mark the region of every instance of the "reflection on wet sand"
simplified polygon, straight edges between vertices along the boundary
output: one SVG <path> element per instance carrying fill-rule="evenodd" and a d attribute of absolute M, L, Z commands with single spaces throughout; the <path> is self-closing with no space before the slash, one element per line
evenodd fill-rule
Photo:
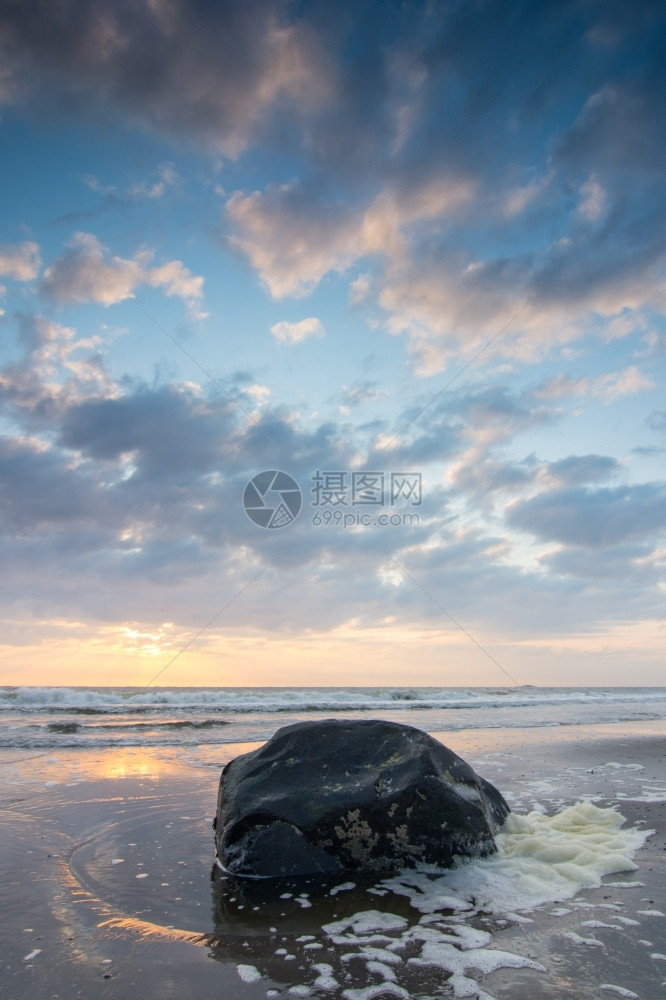
<path fill-rule="evenodd" d="M 388 889 L 389 872 L 385 877 L 353 875 L 353 882 L 318 878 L 237 880 L 215 867 L 211 875 L 213 891 L 213 917 L 216 933 L 209 938 L 210 956 L 224 963 L 235 962 L 240 976 L 247 981 L 268 980 L 287 987 L 290 994 L 308 996 L 323 990 L 330 996 L 356 1000 L 370 1000 L 375 997 L 419 998 L 440 994 L 447 983 L 457 996 L 479 996 L 476 980 L 467 973 L 508 968 L 545 972 L 544 967 L 518 954 L 488 949 L 495 920 L 464 899 L 442 896 L 442 905 L 435 913 L 421 914 L 406 896 Z M 446 875 L 424 876 L 435 884 L 445 882 Z M 513 921 L 504 920 L 502 926 L 509 927 Z M 407 885 L 411 876 L 405 873 Z"/>

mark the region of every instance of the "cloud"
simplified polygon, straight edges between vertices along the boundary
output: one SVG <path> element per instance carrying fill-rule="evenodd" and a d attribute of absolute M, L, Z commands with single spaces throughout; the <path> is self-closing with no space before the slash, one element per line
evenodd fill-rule
<path fill-rule="evenodd" d="M 596 221 L 602 213 L 606 199 L 605 193 L 602 187 L 592 175 L 587 182 L 581 186 L 580 192 L 581 198 L 578 208 L 579 213 L 586 219 L 591 222 Z"/>
<path fill-rule="evenodd" d="M 189 314 L 195 319 L 202 319 L 208 317 L 208 312 L 201 309 L 200 304 L 202 300 L 204 279 L 202 276 L 195 276 L 179 261 L 171 261 L 163 265 L 147 270 L 145 279 L 151 286 L 163 289 L 168 297 L 179 296 L 187 305 Z"/>
<path fill-rule="evenodd" d="M 262 629 L 334 628 L 351 619 L 372 626 L 391 612 L 397 621 L 421 626 L 434 621 L 420 591 L 399 575 L 392 583 L 382 570 L 385 560 L 372 534 L 314 529 L 307 510 L 313 473 L 317 469 L 365 468 L 391 470 L 460 454 L 472 444 L 480 449 L 475 481 L 426 485 L 419 527 L 396 527 L 380 541 L 446 606 L 455 592 L 455 611 L 469 624 L 482 600 L 504 629 L 516 620 L 515 609 L 526 606 L 525 587 L 534 603 L 533 621 L 521 618 L 522 635 L 542 625 L 538 606 L 559 607 L 569 626 L 594 610 L 594 598 L 568 603 L 586 573 L 570 571 L 571 591 L 558 593 L 554 582 L 528 572 L 515 560 L 512 533 L 531 530 L 529 516 L 514 524 L 511 504 L 506 526 L 496 517 L 493 532 L 483 523 L 476 498 L 469 506 L 465 493 L 485 489 L 522 491 L 543 485 L 556 508 L 569 493 L 547 488 L 553 482 L 580 483 L 615 473 L 617 464 L 601 456 L 572 456 L 548 467 L 532 456 L 521 463 L 503 463 L 489 452 L 544 417 L 527 392 L 522 397 L 503 387 L 471 388 L 440 400 L 395 450 L 363 456 L 358 431 L 329 421 L 307 426 L 287 409 L 273 405 L 246 372 L 247 391 L 231 385 L 229 392 L 263 402 L 255 423 L 225 397 L 192 385 L 79 382 L 71 393 L 55 394 L 54 386 L 65 385 L 79 339 L 72 329 L 26 319 L 22 336 L 27 350 L 21 372 L 35 371 L 29 408 L 16 383 L 4 403 L 14 405 L 13 418 L 29 420 L 36 436 L 4 441 L 5 505 L 17 536 L 0 538 L 4 562 L 21 592 L 33 575 L 31 600 L 61 607 L 48 567 L 52 562 L 69 581 L 64 608 L 105 621 L 157 615 L 167 602 L 171 618 L 182 624 L 209 598 L 212 582 L 233 594 L 267 560 L 266 539 L 245 517 L 240 501 L 245 482 L 261 468 L 287 467 L 302 485 L 306 506 L 303 517 L 289 529 L 289 551 L 281 560 L 278 595 L 274 578 L 258 587 L 235 620 L 239 627 L 251 627 L 255 602 L 269 602 Z M 628 488 L 618 535 L 646 522 L 646 513 L 663 507 L 663 495 L 650 507 L 645 494 Z M 642 574 L 643 613 L 649 614 L 651 575 Z M 21 489 L 39 491 L 39 502 L 20 506 Z M 539 523 L 542 534 L 553 535 L 553 516 L 546 510 Z M 70 512 L 62 502 L 69 491 L 78 494 Z M 641 560 L 650 558 L 651 548 L 641 536 Z M 603 520 L 598 507 L 588 516 L 595 527 Z M 363 398 L 374 391 L 371 383 L 356 386 Z M 618 556 L 613 573 L 627 567 Z M 609 502 L 606 521 L 617 515 Z M 472 530 L 470 513 L 480 522 Z"/>
<path fill-rule="evenodd" d="M 553 421 L 554 415 L 533 401 L 527 393 L 521 394 L 512 391 L 505 385 L 498 384 L 459 392 L 445 397 L 438 410 L 458 427 L 458 449 L 446 473 L 447 480 L 460 496 L 468 495 L 472 507 L 478 506 L 480 510 L 487 510 L 493 506 L 497 493 L 514 493 L 524 491 L 537 477 L 540 465 L 533 455 L 521 461 L 507 460 L 500 451 L 521 433 Z"/>
<path fill-rule="evenodd" d="M 112 398 L 88 399 L 71 406 L 63 416 L 59 441 L 62 446 L 100 461 L 118 461 L 130 455 L 135 481 L 158 484 L 196 474 L 200 475 L 218 470 L 230 443 L 225 438 L 233 424 L 230 402 L 207 403 L 186 387 L 172 386 L 154 390 L 139 385 L 133 392 Z"/>
<path fill-rule="evenodd" d="M 446 478 L 460 490 L 485 490 L 491 483 L 480 471 L 495 468 L 495 459 L 490 457 L 493 450 L 505 446 L 521 433 L 553 421 L 556 417 L 544 407 L 537 405 L 529 393 L 518 393 L 502 383 L 448 391 L 435 398 L 424 396 L 397 415 L 390 428 L 384 425 L 376 435 L 369 457 L 371 464 L 388 460 L 394 463 L 432 463 L 447 462 Z M 527 459 L 499 476 L 507 480 L 528 481 L 533 474 L 530 470 L 538 463 Z M 479 499 L 475 491 L 474 504 Z"/>
<path fill-rule="evenodd" d="M 429 177 L 417 183 L 386 186 L 367 204 L 342 206 L 333 202 L 327 203 L 299 182 L 269 186 L 264 192 L 256 191 L 247 195 L 237 192 L 227 200 L 226 215 L 238 232 L 229 237 L 231 244 L 247 256 L 273 297 L 279 300 L 289 295 L 299 297 L 311 292 L 328 272 L 343 272 L 353 263 L 366 257 L 380 257 L 393 262 L 402 261 L 407 251 L 407 232 L 427 220 L 441 219 L 469 201 L 472 195 L 472 183 L 461 178 Z M 357 279 L 351 291 L 357 302 L 369 288 Z"/>
<path fill-rule="evenodd" d="M 456 416 L 464 421 L 464 435 L 467 440 L 478 445 L 496 444 L 508 441 L 518 433 L 532 427 L 537 427 L 552 420 L 554 415 L 539 405 L 534 405 L 528 394 L 517 392 L 508 386 L 499 383 L 474 387 L 443 400 L 440 407 L 443 412 Z"/>
<path fill-rule="evenodd" d="M 70 529 L 82 526 L 82 522 L 92 520 L 102 523 L 110 512 L 94 480 L 82 470 L 67 468 L 61 461 L 59 456 L 38 441 L 25 438 L 19 441 L 0 437 L 0 501 L 3 511 L 4 533 L 35 534 L 57 530 L 63 525 Z"/>
<path fill-rule="evenodd" d="M 265 406 L 271 398 L 271 390 L 268 386 L 259 384 L 251 384 L 245 388 L 244 393 L 254 401 L 257 407 Z"/>
<path fill-rule="evenodd" d="M 651 175 L 656 179 L 659 172 L 659 165 L 666 141 L 660 133 L 651 134 L 660 103 L 655 89 L 663 80 L 663 66 L 659 65 L 656 49 L 645 48 L 646 58 L 637 72 L 623 73 L 605 81 L 587 98 L 580 113 L 561 137 L 554 153 L 555 163 L 565 162 L 579 167 L 592 163 L 603 164 L 604 173 L 609 175 L 630 170 L 637 178 Z M 620 47 L 617 54 L 624 55 Z"/>
<path fill-rule="evenodd" d="M 327 274 L 342 274 L 357 263 L 369 278 L 354 277 L 350 299 L 358 306 L 380 305 L 387 332 L 406 336 L 418 372 L 427 376 L 443 369 L 453 356 L 476 350 L 507 326 L 491 350 L 530 363 L 553 349 L 602 331 L 623 312 L 663 311 L 666 238 L 654 221 L 665 209 L 661 167 L 665 151 L 659 98 L 664 84 L 663 64 L 653 40 L 664 30 L 659 4 L 644 4 L 636 18 L 595 5 L 540 3 L 506 29 L 507 5 L 488 2 L 481 25 L 474 5 L 411 4 L 387 9 L 369 0 L 342 6 L 339 18 L 327 18 L 321 6 L 171 0 L 140 5 L 123 0 L 110 11 L 98 0 L 38 2 L 29 15 L 23 4 L 5 8 L 1 24 L 15 94 L 52 115 L 67 106 L 82 114 L 110 108 L 139 128 L 153 128 L 239 158 L 245 151 L 278 152 L 291 177 L 282 168 L 252 191 L 235 191 L 226 203 L 224 236 L 248 261 L 274 299 L 310 294 Z M 162 178 L 136 186 L 135 196 L 158 197 L 173 180 L 165 164 Z M 107 295 L 121 294 L 131 279 L 117 260 Z"/>
<path fill-rule="evenodd" d="M 29 241 L 25 241 L 18 245 L 0 244 L 0 276 L 7 277 L 24 282 L 34 279 L 38 274 L 41 262 L 39 247 L 37 243 Z"/>
<path fill-rule="evenodd" d="M 544 470 L 548 480 L 563 486 L 575 486 L 588 482 L 593 482 L 607 479 L 619 473 L 622 467 L 620 462 L 613 457 L 593 454 L 586 455 L 572 455 L 554 462 L 548 463 Z"/>
<path fill-rule="evenodd" d="M 327 102 L 330 88 L 327 51 L 316 34 L 301 19 L 288 19 L 281 5 L 252 0 L 240 5 L 232 3 L 214 4 L 173 0 L 136 5 L 128 0 L 120 0 L 112 9 L 97 0 L 67 0 L 54 6 L 47 0 L 38 0 L 30 15 L 21 5 L 4 8 L 0 28 L 9 80 L 5 93 L 10 100 L 15 93 L 42 105 L 58 100 L 119 109 L 136 122 L 207 144 L 230 156 L 238 156 L 252 137 L 271 126 L 270 114 L 286 104 L 296 116 L 307 120 L 313 105 Z"/>
<path fill-rule="evenodd" d="M 664 552 L 655 551 L 652 545 L 638 542 L 631 542 L 608 548 L 591 548 L 576 547 L 559 549 L 542 557 L 540 561 L 541 565 L 550 572 L 583 580 L 594 580 L 597 586 L 607 584 L 611 580 L 628 592 L 639 592 L 659 585 L 666 567 L 666 561 Z"/>
<path fill-rule="evenodd" d="M 274 324 L 271 328 L 271 332 L 277 343 L 294 345 L 300 343 L 309 338 L 322 338 L 326 335 L 321 321 L 315 317 L 310 317 L 297 322 L 293 322 L 281 321 Z"/>
<path fill-rule="evenodd" d="M 81 178 L 85 184 L 92 190 L 107 196 L 124 199 L 139 199 L 146 198 L 152 200 L 162 198 L 169 189 L 179 184 L 180 177 L 173 163 L 164 161 L 157 166 L 157 174 L 159 179 L 151 182 L 145 181 L 135 182 L 123 191 L 115 185 L 104 184 L 94 175 L 85 175 Z"/>
<path fill-rule="evenodd" d="M 503 213 L 507 218 L 511 218 L 524 212 L 527 207 L 542 195 L 543 190 L 552 180 L 552 172 L 539 179 L 531 180 L 527 185 L 519 186 L 509 191 L 505 197 L 503 208 Z"/>
<path fill-rule="evenodd" d="M 647 419 L 648 426 L 653 430 L 664 432 L 666 431 L 666 411 L 653 411 Z"/>
<path fill-rule="evenodd" d="M 664 74 L 648 40 L 654 30 L 656 13 L 625 29 L 644 44 L 646 58 L 640 72 L 627 74 L 624 44 L 606 48 L 588 75 L 590 39 L 571 23 L 572 11 L 544 5 L 513 34 L 507 52 L 498 53 L 489 40 L 501 17 L 499 4 L 489 4 L 483 33 L 473 29 L 466 4 L 445 18 L 418 8 L 402 49 L 397 41 L 392 60 L 381 67 L 382 95 L 388 101 L 394 68 L 408 66 L 415 82 L 409 101 L 410 126 L 393 155 L 376 147 L 372 182 L 353 183 L 344 172 L 333 181 L 320 160 L 312 179 L 234 196 L 227 208 L 233 244 L 244 253 L 274 298 L 309 294 L 327 273 L 343 273 L 356 263 L 366 270 L 349 288 L 352 304 L 381 306 L 387 331 L 407 336 L 417 372 L 429 376 L 445 367 L 451 356 L 481 348 L 506 327 L 486 357 L 501 354 L 529 363 L 544 357 L 551 349 L 595 335 L 614 336 L 618 320 L 639 329 L 644 309 L 664 313 L 663 279 L 666 262 L 666 240 L 652 221 L 666 208 L 654 164 L 664 145 L 657 134 L 660 112 L 655 96 Z M 544 59 L 572 101 L 567 110 L 543 76 Z M 534 39 L 548 22 L 549 51 L 535 51 Z M 589 9 L 583 20 L 603 22 L 602 12 Z M 386 114 L 386 105 L 377 100 L 375 115 Z M 371 144 L 379 141 L 379 132 L 371 131 Z M 428 25 L 420 36 L 415 24 Z M 539 138 L 531 142 L 539 120 Z"/>
<path fill-rule="evenodd" d="M 77 233 L 68 244 L 67 252 L 46 268 L 42 281 L 42 290 L 57 302 L 97 302 L 107 306 L 118 303 L 130 297 L 145 275 L 147 256 L 146 252 L 140 252 L 137 259 L 129 260 L 114 256 L 109 261 L 105 260 L 106 249 L 93 234 Z"/>
<path fill-rule="evenodd" d="M 130 190 L 130 195 L 135 198 L 146 197 L 150 199 L 162 198 L 168 189 L 175 186 L 180 179 L 173 163 L 166 162 L 158 165 L 157 172 L 160 180 L 150 183 L 142 182 L 132 186 Z"/>
<path fill-rule="evenodd" d="M 349 299 L 352 306 L 362 306 L 369 303 L 372 283 L 370 274 L 362 273 L 350 283 Z"/>
<path fill-rule="evenodd" d="M 451 465 L 447 478 L 458 491 L 472 494 L 482 506 L 489 507 L 493 505 L 496 493 L 523 494 L 535 486 L 551 490 L 555 487 L 567 487 L 602 481 L 617 475 L 622 469 L 621 463 L 612 457 L 591 454 L 581 456 L 575 455 L 550 463 L 539 462 L 536 455 L 532 454 L 521 461 L 510 460 L 496 457 L 489 448 L 475 447 L 462 455 L 458 462 Z"/>
<path fill-rule="evenodd" d="M 140 250 L 130 259 L 113 256 L 107 259 L 107 249 L 95 235 L 81 232 L 76 234 L 68 244 L 66 252 L 55 260 L 44 272 L 41 285 L 44 293 L 58 303 L 83 302 L 96 302 L 108 307 L 132 297 L 138 286 L 146 284 L 163 289 L 167 295 L 180 297 L 186 304 L 191 315 L 195 318 L 206 317 L 200 306 L 203 295 L 203 277 L 195 276 L 179 261 L 171 261 L 156 267 L 149 267 L 152 251 Z"/>
<path fill-rule="evenodd" d="M 72 327 L 64 326 L 42 316 L 21 316 L 19 322 L 19 339 L 23 349 L 23 355 L 0 370 L 0 406 L 13 408 L 19 415 L 20 422 L 26 420 L 29 427 L 42 429 L 58 419 L 70 405 L 93 394 L 104 397 L 115 394 L 118 390 L 105 371 L 101 348 L 101 341 L 99 337 L 79 338 Z"/>
<path fill-rule="evenodd" d="M 555 613 L 561 630 L 590 627 L 606 615 L 622 619 L 639 607 L 644 618 L 661 613 L 656 573 L 639 568 L 656 557 L 648 529 L 659 524 L 664 496 L 627 487 L 624 495 L 587 502 L 588 493 L 548 489 L 556 476 L 569 482 L 613 472 L 612 463 L 599 456 L 571 456 L 550 471 L 532 455 L 521 463 L 502 463 L 489 453 L 542 417 L 533 402 L 502 387 L 472 388 L 439 401 L 391 451 L 363 453 L 363 431 L 332 421 L 304 421 L 286 407 L 274 406 L 248 372 L 227 387 L 253 410 L 254 421 L 216 390 L 185 384 L 79 382 L 72 393 L 55 397 L 53 386 L 66 385 L 77 331 L 25 319 L 23 374 L 32 366 L 42 377 L 33 383 L 29 408 L 15 392 L 3 398 L 16 425 L 33 430 L 1 440 L 0 461 L 5 533 L 0 532 L 0 554 L 7 571 L 0 589 L 5 608 L 43 609 L 100 623 L 173 621 L 185 634 L 212 615 L 289 542 L 288 546 L 237 605 L 230 627 L 242 634 L 302 634 L 346 628 L 386 627 L 427 628 L 448 636 L 438 609 L 387 560 L 377 541 L 411 572 L 422 587 L 467 626 L 513 634 L 540 636 Z M 574 510 L 566 524 L 585 520 L 605 539 L 633 532 L 637 537 L 609 567 L 604 587 L 586 591 L 591 567 L 559 564 L 549 575 L 524 563 L 525 533 L 536 520 L 542 535 L 567 533 L 547 504 L 540 516 L 532 509 L 489 520 L 462 488 L 426 474 L 420 524 L 362 531 L 314 527 L 310 506 L 314 470 L 414 469 L 419 463 L 459 457 L 472 441 L 487 449 L 478 474 L 497 491 L 542 489 L 556 511 L 568 502 Z M 241 499 L 246 483 L 257 471 L 278 467 L 291 471 L 303 489 L 304 507 L 299 519 L 282 534 L 261 532 L 243 513 Z M 617 584 L 633 559 L 636 584 L 631 592 Z M 358 384 L 362 396 L 374 387 Z"/>
<path fill-rule="evenodd" d="M 666 483 L 657 482 L 592 489 L 582 486 L 543 492 L 527 500 L 518 500 L 511 503 L 506 510 L 507 524 L 515 529 L 530 533 L 542 540 L 587 547 L 593 549 L 619 545 L 631 540 L 641 540 L 660 535 L 666 528 Z"/>
<path fill-rule="evenodd" d="M 613 375 L 605 376 L 591 380 L 591 386 L 592 394 L 603 398 L 605 402 L 609 403 L 619 398 L 654 388 L 655 384 L 651 378 L 642 373 L 637 366 L 631 366 L 624 371 Z"/>
<path fill-rule="evenodd" d="M 301 297 L 311 291 L 328 271 L 344 271 L 355 258 L 354 238 L 357 233 L 357 223 L 352 212 L 339 206 L 322 204 L 298 183 L 270 186 L 264 193 L 256 191 L 248 195 L 236 191 L 226 202 L 226 214 L 240 234 L 230 236 L 230 244 L 244 253 L 258 273 L 274 299 L 282 299 L 288 296 Z"/>
<path fill-rule="evenodd" d="M 367 379 L 355 382 L 352 386 L 343 386 L 340 398 L 340 405 L 346 409 L 356 407 L 375 400 L 381 396 L 384 392 L 377 381 Z"/>
<path fill-rule="evenodd" d="M 224 382 L 246 413 L 208 386 L 111 378 L 98 339 L 44 317 L 20 317 L 21 355 L 0 371 L 4 437 L 0 454 L 6 532 L 0 539 L 2 601 L 87 615 L 95 621 L 174 618 L 184 635 L 207 620 L 288 543 L 285 550 L 238 602 L 225 625 L 256 635 L 376 626 L 388 620 L 448 637 L 439 610 L 376 548 L 377 537 L 440 603 L 466 623 L 505 636 L 543 635 L 544 628 L 593 630 L 606 620 L 663 616 L 659 538 L 663 528 L 664 484 L 622 484 L 623 464 L 607 455 L 556 455 L 540 456 L 535 433 L 565 412 L 561 400 L 611 402 L 650 390 L 658 372 L 633 348 L 663 323 L 666 238 L 654 221 L 664 216 L 663 62 L 657 48 L 665 17 L 659 4 L 484 4 L 431 4 L 342 3 L 332 16 L 326 5 L 193 0 L 39 1 L 4 5 L 0 14 L 0 98 L 52 122 L 93 120 L 147 135 L 157 132 L 181 152 L 183 141 L 237 163 L 218 163 L 228 195 L 218 232 L 276 300 L 311 295 L 328 276 L 347 283 L 353 314 L 402 339 L 417 372 L 429 376 L 448 365 L 452 376 L 496 337 L 465 375 L 468 387 L 433 398 L 428 383 L 411 398 L 396 383 L 376 418 L 355 426 L 349 411 L 376 397 L 377 387 L 350 370 L 347 387 L 327 401 L 336 416 L 301 415 L 269 396 L 264 372 L 229 375 Z M 257 471 L 281 466 L 295 474 L 308 497 L 313 469 L 423 469 L 427 488 L 418 529 L 401 526 L 383 534 L 315 529 L 305 509 L 289 534 L 258 532 L 239 503 L 245 483 Z M 181 263 L 132 247 L 118 255 L 87 233 L 78 235 L 48 267 L 41 286 L 52 302 L 113 304 L 148 288 L 184 300 L 192 316 L 203 313 L 203 280 Z M 163 161 L 156 171 L 113 184 L 88 176 L 87 183 L 116 206 L 139 200 L 146 218 L 178 183 L 175 166 Z M 6 277 L 31 281 L 41 274 L 36 243 L 0 250 Z M 527 364 L 556 359 L 561 375 L 519 393 L 500 383 Z M 319 303 L 311 304 L 300 323 L 275 323 L 272 335 L 290 345 L 318 332 Z M 572 346 L 581 347 L 581 367 L 565 368 Z M 482 386 L 483 362 L 493 363 L 494 386 Z M 663 415 L 654 414 L 651 428 L 663 430 Z M 614 360 L 596 361 L 598 344 Z M 403 411 L 387 417 L 399 397 Z"/>
<path fill-rule="evenodd" d="M 655 385 L 654 381 L 633 364 L 623 371 L 605 373 L 597 376 L 575 378 L 562 374 L 550 378 L 535 389 L 533 394 L 535 399 L 555 401 L 569 397 L 599 398 L 607 405 L 619 398 L 652 389 Z"/>
<path fill-rule="evenodd" d="M 499 461 L 475 450 L 464 455 L 460 461 L 449 469 L 448 478 L 456 490 L 477 494 L 483 501 L 489 501 L 492 494 L 499 492 L 518 492 L 534 480 L 534 471 L 527 465 L 513 462 Z"/>
<path fill-rule="evenodd" d="M 528 294 L 525 288 L 529 267 L 525 262 L 504 261 L 484 263 L 479 261 L 461 260 L 460 252 L 448 252 L 434 257 L 430 252 L 421 260 L 411 260 L 395 266 L 385 277 L 377 302 L 386 315 L 385 324 L 389 332 L 395 335 L 407 334 L 417 373 L 427 376 L 443 370 L 452 356 L 457 355 L 461 349 L 472 351 L 481 347 L 511 323 L 517 313 L 528 306 Z M 508 344 L 501 343 L 499 347 L 516 356 L 515 337 L 508 336 Z"/>

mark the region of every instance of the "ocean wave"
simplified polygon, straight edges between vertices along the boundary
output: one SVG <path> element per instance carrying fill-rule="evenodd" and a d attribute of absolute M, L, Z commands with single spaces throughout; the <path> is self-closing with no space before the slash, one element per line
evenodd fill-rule
<path fill-rule="evenodd" d="M 666 689 L 478 688 L 175 688 L 169 689 L 17 687 L 0 689 L 0 748 L 34 749 L 174 746 L 258 742 L 270 738 L 278 728 L 295 722 L 332 716 L 351 718 L 379 717 L 407 723 L 429 732 L 453 732 L 464 729 L 509 729 L 659 720 L 666 719 Z"/>
<path fill-rule="evenodd" d="M 190 720 L 185 719 L 164 721 L 155 720 L 142 722 L 125 722 L 109 723 L 105 722 L 98 725 L 63 721 L 49 723 L 43 727 L 47 732 L 60 733 L 115 731 L 122 732 L 133 731 L 142 732 L 151 731 L 156 733 L 173 730 L 206 730 L 231 725 L 227 720 L 220 719 Z"/>
<path fill-rule="evenodd" d="M 257 714 L 237 715 L 226 721 L 186 719 L 166 722 L 155 721 L 136 724 L 133 719 L 95 725 L 80 721 L 58 720 L 41 726 L 15 717 L 0 729 L 0 751 L 13 749 L 44 751 L 80 748 L 146 748 L 164 746 L 211 746 L 244 743 L 260 743 L 272 737 L 277 729 L 310 718 L 320 718 L 309 713 L 293 711 L 291 715 Z M 604 710 L 591 714 L 585 707 L 547 714 L 528 711 L 456 713 L 452 716 L 440 711 L 425 711 L 414 716 L 404 716 L 401 711 L 377 713 L 377 717 L 406 722 L 437 735 L 480 729 L 503 731 L 519 729 L 544 729 L 581 725 L 656 722 L 666 719 L 666 707 L 655 707 L 653 711 L 637 710 L 631 706 L 618 706 L 613 710 Z M 366 718 L 366 712 L 344 713 L 347 718 Z M 0 752 L 0 766 L 3 758 Z"/>
<path fill-rule="evenodd" d="M 208 715 L 254 713 L 327 713 L 343 711 L 414 710 L 432 709 L 451 710 L 475 708 L 484 709 L 553 705 L 641 703 L 649 704 L 666 700 L 666 688 L 543 688 L 526 686 L 501 688 L 172 688 L 149 689 L 129 688 L 15 687 L 0 688 L 0 712 L 94 716 L 115 715 L 161 715 L 182 712 Z"/>

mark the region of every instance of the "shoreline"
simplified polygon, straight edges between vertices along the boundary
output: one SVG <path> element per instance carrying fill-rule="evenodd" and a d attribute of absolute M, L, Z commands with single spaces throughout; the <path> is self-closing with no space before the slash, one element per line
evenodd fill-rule
<path fill-rule="evenodd" d="M 146 1000 L 175 996 L 188 1000 L 210 990 L 254 1000 L 270 995 L 349 997 L 382 980 L 354 960 L 344 961 L 320 926 L 335 915 L 378 908 L 413 924 L 416 916 L 406 897 L 373 894 L 373 885 L 357 885 L 319 902 L 315 891 L 270 905 L 245 892 L 245 902 L 212 886 L 214 847 L 211 825 L 221 765 L 257 743 L 173 748 L 62 750 L 38 757 L 14 751 L 0 754 L 0 771 L 5 779 L 0 804 L 0 834 L 5 842 L 0 941 L 0 985 L 9 1000 L 50 1000 L 93 993 L 113 1000 L 141 995 Z M 666 954 L 666 888 L 666 738 L 653 722 L 508 730 L 493 729 L 435 733 L 500 789 L 515 812 L 556 813 L 577 800 L 618 808 L 628 825 L 657 830 L 638 853 L 636 872 L 606 876 L 600 889 L 583 889 L 572 901 L 537 908 L 519 920 L 493 924 L 489 952 L 506 951 L 544 968 L 499 968 L 492 972 L 472 971 L 479 988 L 498 1000 L 564 1000 L 607 1000 L 623 988 L 644 1000 L 658 1000 L 666 977 L 666 960 L 649 956 Z M 443 972 L 424 968 L 418 972 L 423 996 L 442 995 Z M 329 990 L 316 965 L 339 968 L 353 979 Z M 399 996 L 399 984 L 387 977 L 382 997 Z M 384 961 L 384 976 L 393 968 Z"/>

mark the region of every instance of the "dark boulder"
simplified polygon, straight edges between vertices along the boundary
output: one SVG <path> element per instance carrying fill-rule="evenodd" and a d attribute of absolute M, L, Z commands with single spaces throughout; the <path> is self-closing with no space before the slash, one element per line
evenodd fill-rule
<path fill-rule="evenodd" d="M 447 868 L 458 858 L 489 855 L 495 851 L 494 835 L 510 810 L 500 793 L 451 750 L 417 728 L 389 722 L 327 720 L 301 723 L 282 728 L 259 750 L 237 757 L 225 766 L 221 775 L 215 826 L 218 860 L 232 875 L 256 877 L 316 874 L 333 875 L 346 871 L 390 871 L 406 868 Z"/>

